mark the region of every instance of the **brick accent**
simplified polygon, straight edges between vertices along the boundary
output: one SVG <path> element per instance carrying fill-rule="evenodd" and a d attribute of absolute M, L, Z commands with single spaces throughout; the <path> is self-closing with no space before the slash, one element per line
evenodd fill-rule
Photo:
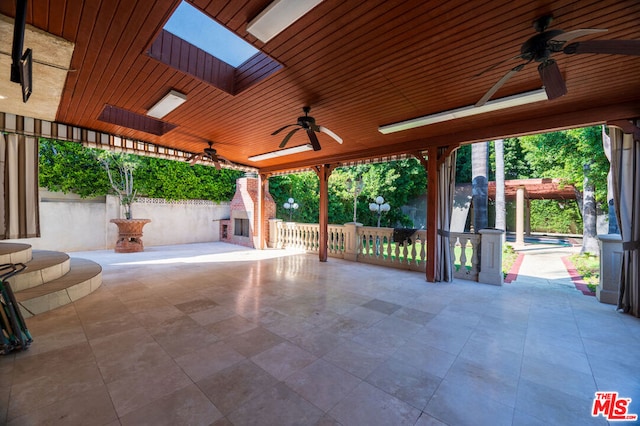
<path fill-rule="evenodd" d="M 258 196 L 259 182 L 258 178 L 248 177 L 243 177 L 236 180 L 236 191 L 230 205 L 230 219 L 220 221 L 220 231 L 221 241 L 226 241 L 231 243 L 253 248 L 259 245 L 256 234 L 259 217 L 258 204 Z M 268 239 L 269 231 L 269 224 L 268 219 L 275 217 L 276 207 L 274 200 L 268 190 L 268 184 L 265 199 L 266 204 L 265 213 L 266 214 L 264 227 L 265 231 L 265 239 Z M 249 219 L 249 237 L 236 235 L 235 228 L 235 219 Z M 225 225 L 226 227 L 226 239 L 225 236 Z"/>

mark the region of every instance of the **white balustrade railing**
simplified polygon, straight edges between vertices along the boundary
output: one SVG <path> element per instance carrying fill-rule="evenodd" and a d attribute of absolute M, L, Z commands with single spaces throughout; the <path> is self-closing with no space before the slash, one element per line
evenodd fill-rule
<path fill-rule="evenodd" d="M 359 249 L 357 259 L 358 261 L 393 267 L 401 269 L 406 269 L 420 271 L 426 271 L 426 244 L 424 244 L 426 234 L 425 230 L 417 231 L 412 235 L 402 241 L 394 241 L 394 228 L 358 227 L 357 231 L 358 245 Z"/>
<path fill-rule="evenodd" d="M 465 233 L 450 233 L 450 245 L 452 257 L 454 277 L 464 279 L 476 281 L 478 276 L 479 268 L 478 252 L 480 248 L 481 234 Z"/>
<path fill-rule="evenodd" d="M 401 241 L 394 241 L 394 228 L 387 228 L 365 227 L 361 226 L 348 228 L 342 225 L 328 225 L 328 256 L 342 258 L 346 258 L 345 253 L 349 247 L 355 247 L 356 253 L 348 258 L 361 262 L 417 271 L 426 271 L 426 230 L 420 230 Z M 481 239 L 481 234 L 459 233 L 450 233 L 450 244 L 452 255 L 452 261 L 455 278 L 477 281 L 479 270 L 479 254 Z M 274 223 L 277 237 L 276 247 L 302 249 L 311 253 L 317 253 L 319 249 L 319 225 L 279 221 Z"/>

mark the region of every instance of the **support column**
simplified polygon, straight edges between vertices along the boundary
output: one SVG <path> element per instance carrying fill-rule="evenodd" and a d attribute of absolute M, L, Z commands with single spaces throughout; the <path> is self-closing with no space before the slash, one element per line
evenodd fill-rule
<path fill-rule="evenodd" d="M 515 246 L 524 246 L 524 215 L 525 193 L 525 187 L 519 187 L 516 191 L 516 235 Z"/>
<path fill-rule="evenodd" d="M 525 235 L 527 236 L 531 236 L 531 201 L 529 197 L 527 192 L 525 192 L 525 222 L 524 227 Z"/>
<path fill-rule="evenodd" d="M 481 254 L 480 271 L 478 275 L 478 282 L 483 283 L 497 285 L 502 285 L 504 281 L 502 270 L 502 230 L 487 229 L 483 229 L 478 232 L 481 234 Z"/>
<path fill-rule="evenodd" d="M 268 174 L 259 174 L 258 179 L 259 179 L 258 190 L 258 243 L 257 248 L 261 250 L 265 249 L 265 243 L 267 235 L 266 230 L 266 194 L 268 191 Z"/>
<path fill-rule="evenodd" d="M 363 225 L 355 222 L 352 222 L 344 224 L 344 233 L 345 237 L 344 242 L 344 251 L 343 255 L 345 260 L 353 261 L 357 261 L 358 256 L 360 247 L 360 243 L 358 240 L 358 227 Z"/>
<path fill-rule="evenodd" d="M 427 207 L 426 230 L 426 280 L 429 282 L 435 282 L 436 276 L 437 261 L 436 254 L 437 233 L 438 197 L 438 147 L 429 147 L 427 151 Z"/>
<path fill-rule="evenodd" d="M 322 262 L 326 262 L 328 257 L 328 180 L 332 171 L 332 166 L 329 164 L 314 167 L 319 180 L 319 248 L 319 260 Z"/>
<path fill-rule="evenodd" d="M 600 274 L 599 283 L 596 289 L 596 298 L 602 303 L 617 305 L 618 299 L 623 254 L 621 234 L 605 234 L 603 235 L 598 235 L 600 256 Z"/>

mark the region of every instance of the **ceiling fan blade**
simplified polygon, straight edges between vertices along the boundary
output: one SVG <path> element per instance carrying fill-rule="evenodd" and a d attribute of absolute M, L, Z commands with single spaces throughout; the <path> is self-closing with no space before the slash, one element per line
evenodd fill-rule
<path fill-rule="evenodd" d="M 210 157 L 211 159 L 214 163 L 215 167 L 217 170 L 221 170 L 221 167 L 219 158 L 215 155 L 214 155 Z"/>
<path fill-rule="evenodd" d="M 308 129 L 307 132 L 309 138 L 314 151 L 318 151 L 322 149 L 320 145 L 317 137 L 315 133 L 312 129 Z"/>
<path fill-rule="evenodd" d="M 542 63 L 537 67 L 544 86 L 548 99 L 551 100 L 562 96 L 567 93 L 567 88 L 557 63 L 552 59 Z"/>
<path fill-rule="evenodd" d="M 623 55 L 640 56 L 640 40 L 590 40 L 588 41 L 572 43 L 564 48 L 563 52 L 567 54 L 582 54 L 586 53 L 603 54 L 616 54 Z"/>
<path fill-rule="evenodd" d="M 227 158 L 220 155 L 217 156 L 220 161 L 224 163 L 233 164 L 230 160 L 227 159 Z"/>
<path fill-rule="evenodd" d="M 568 31 L 558 35 L 554 37 L 550 41 L 551 43 L 555 42 L 559 42 L 564 43 L 583 36 L 609 31 L 606 29 L 578 29 L 576 30 Z"/>
<path fill-rule="evenodd" d="M 195 154 L 193 155 L 186 160 L 190 163 L 191 166 L 195 165 L 200 159 L 201 155 L 201 154 Z"/>
<path fill-rule="evenodd" d="M 290 139 L 295 133 L 301 129 L 300 127 L 297 128 L 289 132 L 285 137 L 281 143 L 280 142 L 279 148 L 284 148 Z"/>
<path fill-rule="evenodd" d="M 288 124 L 290 125 L 286 125 L 273 132 L 271 135 L 276 135 L 283 130 L 289 127 L 299 125 L 297 124 Z"/>
<path fill-rule="evenodd" d="M 185 161 L 187 162 L 191 162 L 194 158 L 200 155 L 201 154 L 193 154 L 188 157 L 187 157 Z"/>
<path fill-rule="evenodd" d="M 524 64 L 520 64 L 512 69 L 508 72 L 497 82 L 485 94 L 475 105 L 477 107 L 483 106 L 510 78 L 518 72 L 523 69 L 526 64 L 525 62 Z"/>
<path fill-rule="evenodd" d="M 323 126 L 318 126 L 319 131 L 324 133 L 328 135 L 341 144 L 343 143 L 343 139 L 341 138 L 335 133 L 329 129 Z"/>
<path fill-rule="evenodd" d="M 473 78 L 476 78 L 481 76 L 482 75 L 507 62 L 516 59 L 522 59 L 522 55 L 518 55 L 513 57 L 505 59 L 496 63 L 485 69 L 479 73 L 474 75 Z"/>

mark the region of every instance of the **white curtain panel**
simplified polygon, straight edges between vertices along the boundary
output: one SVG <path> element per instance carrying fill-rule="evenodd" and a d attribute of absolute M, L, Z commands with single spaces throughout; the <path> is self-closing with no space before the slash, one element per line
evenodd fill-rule
<path fill-rule="evenodd" d="M 0 213 L 2 219 L 0 233 L 1 239 L 31 238 L 40 236 L 39 221 L 38 164 L 38 138 L 10 133 L 0 133 L 0 190 L 3 202 Z"/>
<path fill-rule="evenodd" d="M 617 128 L 611 126 L 610 130 L 611 148 L 611 166 L 614 195 L 614 203 L 623 243 L 623 253 L 618 308 L 627 313 L 640 317 L 640 211 L 640 150 L 640 141 L 634 139 L 633 134 L 628 134 Z"/>

